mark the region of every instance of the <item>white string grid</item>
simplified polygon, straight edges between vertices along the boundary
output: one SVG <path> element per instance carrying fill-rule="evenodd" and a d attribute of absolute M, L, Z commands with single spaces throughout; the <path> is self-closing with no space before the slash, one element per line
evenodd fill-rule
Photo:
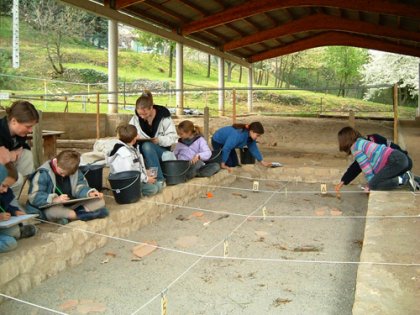
<path fill-rule="evenodd" d="M 146 201 L 146 202 L 158 205 L 171 206 L 175 208 L 182 208 L 220 214 L 228 214 L 233 216 L 244 217 L 244 220 L 225 237 L 205 253 L 203 254 L 180 250 L 131 240 L 108 235 L 79 228 L 68 225 L 62 225 L 49 221 L 38 219 L 37 220 L 44 223 L 83 232 L 89 234 L 134 244 L 140 244 L 171 252 L 198 257 L 196 261 L 163 289 L 166 290 L 170 288 L 203 259 L 228 259 L 238 261 L 255 261 L 266 262 L 289 263 L 298 263 L 309 264 L 313 263 L 322 264 L 377 265 L 408 267 L 419 267 L 420 263 L 377 262 L 373 262 L 321 260 L 311 260 L 293 259 L 271 258 L 222 256 L 220 255 L 207 255 L 212 251 L 219 246 L 246 222 L 250 218 L 263 218 L 263 216 L 253 214 L 263 208 L 275 194 L 283 193 L 290 194 L 320 194 L 316 191 L 293 191 L 283 192 L 279 190 L 258 190 L 258 192 L 267 193 L 271 193 L 270 197 L 261 205 L 247 215 L 225 211 L 217 211 L 195 207 L 158 202 Z M 334 216 L 329 217 L 315 216 L 265 216 L 265 218 L 306 219 L 377 219 L 416 218 L 420 217 L 420 214 L 413 216 Z M 0 293 L 0 296 L 10 299 L 58 314 L 68 314 L 33 303 L 19 299 Z M 246 191 L 255 191 L 251 189 L 233 187 L 212 185 L 204 185 L 185 183 L 181 185 L 189 185 L 205 187 L 209 187 L 217 189 L 228 189 Z M 134 312 L 130 315 L 134 315 L 161 296 L 161 291 Z M 352 193 L 363 194 L 363 191 L 343 191 L 339 193 Z M 254 180 L 266 180 L 247 177 L 241 177 Z M 272 179 L 265 179 L 270 181 Z"/>

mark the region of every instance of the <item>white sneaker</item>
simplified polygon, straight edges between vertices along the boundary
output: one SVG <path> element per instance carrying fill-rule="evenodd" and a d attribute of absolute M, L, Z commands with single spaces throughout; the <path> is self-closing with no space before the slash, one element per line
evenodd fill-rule
<path fill-rule="evenodd" d="M 413 192 L 415 192 L 417 188 L 417 184 L 415 180 L 413 175 L 412 175 L 411 171 L 407 171 L 406 173 L 408 176 L 408 182 Z"/>

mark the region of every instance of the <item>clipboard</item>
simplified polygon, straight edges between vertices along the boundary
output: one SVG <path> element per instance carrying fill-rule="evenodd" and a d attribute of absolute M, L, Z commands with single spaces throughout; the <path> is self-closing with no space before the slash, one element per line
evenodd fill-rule
<path fill-rule="evenodd" d="M 83 201 L 97 199 L 100 197 L 85 197 L 83 198 L 71 199 L 63 202 L 59 202 L 46 204 L 38 207 L 40 209 L 44 209 L 48 208 L 52 206 L 59 205 L 70 205 Z"/>
<path fill-rule="evenodd" d="M 0 230 L 3 229 L 5 229 L 16 225 L 25 221 L 29 220 L 38 216 L 38 214 L 25 214 L 27 215 L 15 216 L 11 216 L 9 220 L 5 221 L 0 221 Z"/>

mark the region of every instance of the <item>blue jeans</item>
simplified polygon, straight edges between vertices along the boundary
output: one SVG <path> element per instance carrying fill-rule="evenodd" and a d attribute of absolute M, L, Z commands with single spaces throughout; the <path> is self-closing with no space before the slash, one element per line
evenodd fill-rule
<path fill-rule="evenodd" d="M 389 155 L 387 163 L 368 183 L 371 190 L 390 190 L 398 187 L 399 185 L 398 176 L 404 173 L 408 169 L 409 165 L 409 159 L 405 154 L 397 150 L 395 150 Z"/>
<path fill-rule="evenodd" d="M 151 142 L 144 142 L 139 144 L 139 147 L 140 151 L 144 158 L 145 162 L 147 168 L 153 167 L 157 167 L 158 168 L 157 179 L 159 181 L 163 181 L 164 179 L 161 166 L 160 163 L 162 155 L 164 152 L 168 151 L 168 150 L 158 145 Z"/>
<path fill-rule="evenodd" d="M 9 251 L 14 250 L 17 246 L 17 241 L 20 237 L 20 230 L 18 225 L 16 225 L 9 228 L 3 229 L 0 230 L 0 253 L 8 252 Z"/>

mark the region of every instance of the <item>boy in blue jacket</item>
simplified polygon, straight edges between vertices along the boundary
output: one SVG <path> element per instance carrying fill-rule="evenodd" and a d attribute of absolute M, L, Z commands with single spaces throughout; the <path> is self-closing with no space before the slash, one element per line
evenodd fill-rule
<path fill-rule="evenodd" d="M 108 216 L 109 212 L 105 205 L 103 194 L 92 188 L 88 184 L 83 174 L 79 169 L 80 158 L 80 154 L 73 150 L 64 150 L 58 154 L 56 158 L 46 162 L 38 168 L 36 172 L 31 176 L 28 196 L 27 213 L 36 213 L 40 215 L 41 219 L 45 219 L 51 221 L 56 221 L 65 225 L 70 220 L 81 220 L 85 221 Z M 85 198 L 88 197 L 97 197 L 96 199 L 86 200 L 69 205 L 64 205 L 60 203 L 73 199 Z M 59 204 L 42 209 L 39 208 L 50 203 Z"/>
<path fill-rule="evenodd" d="M 21 210 L 10 187 L 12 185 L 17 181 L 18 175 L 17 170 L 11 162 L 5 165 L 5 169 L 7 170 L 7 174 L 0 183 L 0 221 L 7 221 L 13 216 L 17 216 L 27 214 Z M 0 253 L 11 251 L 17 247 L 17 240 L 21 238 L 25 238 L 33 236 L 36 232 L 36 226 L 29 224 L 25 225 L 19 224 L 8 228 L 0 229 Z"/>

